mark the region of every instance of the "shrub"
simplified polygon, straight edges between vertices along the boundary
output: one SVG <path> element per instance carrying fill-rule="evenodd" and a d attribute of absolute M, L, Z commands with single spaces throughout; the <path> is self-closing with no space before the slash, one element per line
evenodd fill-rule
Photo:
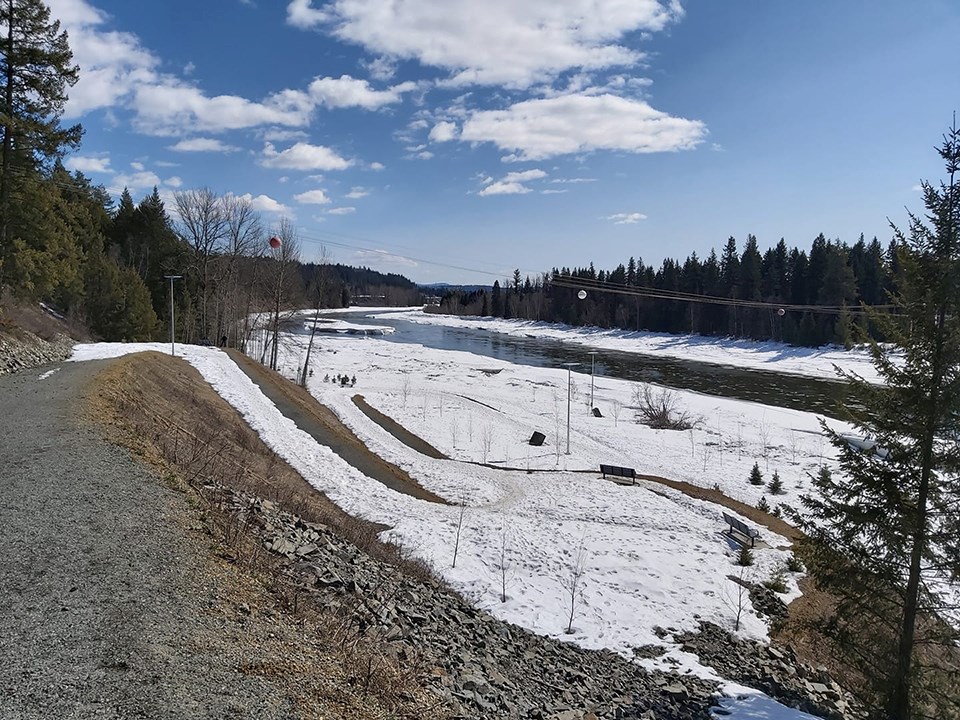
<path fill-rule="evenodd" d="M 797 558 L 795 554 L 791 554 L 791 556 L 787 559 L 786 563 L 786 567 L 790 572 L 797 573 L 803 572 L 804 568 L 802 562 Z"/>
<path fill-rule="evenodd" d="M 749 476 L 749 481 L 751 484 L 759 486 L 764 484 L 762 473 L 757 462 L 755 462 Z"/>
<path fill-rule="evenodd" d="M 761 499 L 757 505 L 757 509 L 758 509 L 764 512 L 770 512 L 770 507 L 768 502 L 765 496 L 762 496 Z"/>
<path fill-rule="evenodd" d="M 768 489 L 771 494 L 776 495 L 783 494 L 783 484 L 781 480 L 777 471 L 774 471 L 772 478 L 768 485 Z"/>
<path fill-rule="evenodd" d="M 737 564 L 744 567 L 753 565 L 754 559 L 752 551 L 748 546 L 741 546 L 737 559 Z"/>
<path fill-rule="evenodd" d="M 785 577 L 786 573 L 783 567 L 779 567 L 770 578 L 763 583 L 765 587 L 776 593 L 782 594 L 787 592 L 788 590 Z"/>
<path fill-rule="evenodd" d="M 685 410 L 680 407 L 677 394 L 667 388 L 661 388 L 659 392 L 654 392 L 649 384 L 636 384 L 633 393 L 633 400 L 640 417 L 640 421 L 654 429 L 686 430 L 695 426 L 695 419 Z"/>

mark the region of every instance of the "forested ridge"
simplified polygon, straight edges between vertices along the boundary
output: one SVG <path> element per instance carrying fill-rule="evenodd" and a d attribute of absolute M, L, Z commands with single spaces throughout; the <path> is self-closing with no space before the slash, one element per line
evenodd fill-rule
<path fill-rule="evenodd" d="M 885 248 L 876 237 L 868 242 L 862 235 L 852 246 L 820 235 L 814 239 L 809 250 L 788 246 L 784 240 L 761 252 L 756 236 L 748 235 L 740 251 L 736 239 L 730 236 L 719 255 L 713 250 L 705 260 L 692 253 L 683 262 L 667 257 L 658 268 L 632 257 L 612 270 L 598 270 L 591 264 L 582 268 L 556 268 L 537 277 L 521 277 L 519 270 L 503 286 L 496 281 L 491 289 L 446 292 L 439 307 L 446 312 L 671 333 L 686 333 L 780 341 L 796 345 L 849 344 L 856 338 L 855 326 L 879 340 L 883 334 L 862 310 L 865 305 L 882 311 L 897 288 L 899 242 L 895 237 Z"/>

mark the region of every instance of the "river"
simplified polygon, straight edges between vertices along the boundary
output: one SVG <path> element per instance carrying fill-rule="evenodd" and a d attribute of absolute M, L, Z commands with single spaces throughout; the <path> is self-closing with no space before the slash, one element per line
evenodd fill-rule
<path fill-rule="evenodd" d="M 517 364 L 541 367 L 562 368 L 565 363 L 580 363 L 573 371 L 590 375 L 591 352 L 595 352 L 594 375 L 657 383 L 676 388 L 838 417 L 838 403 L 845 395 L 844 385 L 835 381 L 642 354 L 597 348 L 549 339 L 518 337 L 469 328 L 455 328 L 417 323 L 382 315 L 367 317 L 371 311 L 358 310 L 354 313 L 339 314 L 335 317 L 360 325 L 392 326 L 396 332 L 383 335 L 382 339 L 393 342 L 418 344 L 437 349 L 462 351 Z"/>

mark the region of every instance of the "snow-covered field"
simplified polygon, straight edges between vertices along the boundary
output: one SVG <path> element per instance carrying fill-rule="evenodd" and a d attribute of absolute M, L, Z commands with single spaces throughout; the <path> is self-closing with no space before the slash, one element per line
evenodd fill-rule
<path fill-rule="evenodd" d="M 635 467 L 639 472 L 721 489 L 727 494 L 755 505 L 765 493 L 770 504 L 795 501 L 822 462 L 832 462 L 832 448 L 820 440 L 818 418 L 806 413 L 678 391 L 674 401 L 699 421 L 691 431 L 654 431 L 634 421 L 631 382 L 598 377 L 594 391 L 600 419 L 589 413 L 590 376 L 574 373 L 570 407 L 570 453 L 566 453 L 567 371 L 509 364 L 468 354 L 351 335 L 317 336 L 309 390 L 330 407 L 377 453 L 407 470 L 419 483 L 455 504 L 444 507 L 396 493 L 355 470 L 285 419 L 224 352 L 182 345 L 177 352 L 194 365 L 223 397 L 236 407 L 274 450 L 346 511 L 390 526 L 388 537 L 424 559 L 474 603 L 499 617 L 543 634 L 631 655 L 631 648 L 650 643 L 663 644 L 654 628 L 695 629 L 701 617 L 732 628 L 738 605 L 736 549 L 725 537 L 721 508 L 651 482 L 625 488 L 598 477 L 599 462 Z M 450 460 L 432 460 L 408 448 L 361 413 L 350 399 L 359 392 L 372 405 L 450 456 Z M 762 528 L 765 547 L 755 550 L 756 563 L 746 571 L 751 579 L 763 581 L 782 568 L 789 554 L 788 541 Z M 755 694 L 729 684 L 728 693 L 746 698 L 725 705 L 736 717 L 803 717 Z M 99 344 L 78 346 L 74 360 L 113 356 L 148 349 L 170 351 L 166 344 Z M 644 663 L 717 677 L 690 655 L 673 646 L 665 657 Z M 291 377 L 303 358 L 307 336 L 288 335 L 282 347 L 283 371 Z M 768 482 L 775 470 L 783 481 L 784 494 L 775 496 L 746 480 L 755 461 Z M 566 634 L 572 600 L 568 585 L 579 555 L 583 558 L 582 592 L 574 598 L 573 633 Z M 766 624 L 747 607 L 739 631 L 748 637 L 766 638 Z M 342 387 L 324 379 L 338 375 L 356 376 L 356 387 Z M 456 565 L 452 564 L 462 501 L 465 505 Z M 541 448 L 527 443 L 535 429 L 548 436 Z M 788 574 L 786 602 L 797 595 L 796 579 Z"/>
<path fill-rule="evenodd" d="M 681 335 L 573 326 L 534 321 L 424 313 L 421 309 L 369 308 L 370 315 L 400 319 L 416 323 L 479 329 L 513 336 L 548 339 L 590 346 L 594 348 L 638 353 L 753 369 L 828 379 L 837 379 L 835 366 L 856 373 L 871 382 L 878 382 L 878 377 L 867 352 L 862 349 L 846 350 L 835 345 L 818 348 L 795 347 L 779 343 L 690 335 Z M 324 312 L 357 312 L 357 307 L 342 310 Z"/>

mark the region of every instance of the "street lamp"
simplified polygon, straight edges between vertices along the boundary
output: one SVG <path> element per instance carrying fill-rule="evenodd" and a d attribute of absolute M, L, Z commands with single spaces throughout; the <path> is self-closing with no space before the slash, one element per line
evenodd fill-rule
<path fill-rule="evenodd" d="M 580 364 L 576 362 L 569 362 L 561 364 L 568 369 L 568 386 L 567 409 L 567 421 L 566 450 L 566 454 L 570 455 L 570 438 L 571 396 L 571 368 Z"/>
<path fill-rule="evenodd" d="M 170 327 L 171 349 L 171 356 L 175 355 L 175 328 L 174 305 L 174 280 L 182 279 L 183 275 L 165 275 L 164 277 L 170 281 Z"/>
<path fill-rule="evenodd" d="M 595 361 L 596 351 L 589 352 L 591 359 L 591 414 L 595 406 L 594 403 L 594 379 Z"/>

